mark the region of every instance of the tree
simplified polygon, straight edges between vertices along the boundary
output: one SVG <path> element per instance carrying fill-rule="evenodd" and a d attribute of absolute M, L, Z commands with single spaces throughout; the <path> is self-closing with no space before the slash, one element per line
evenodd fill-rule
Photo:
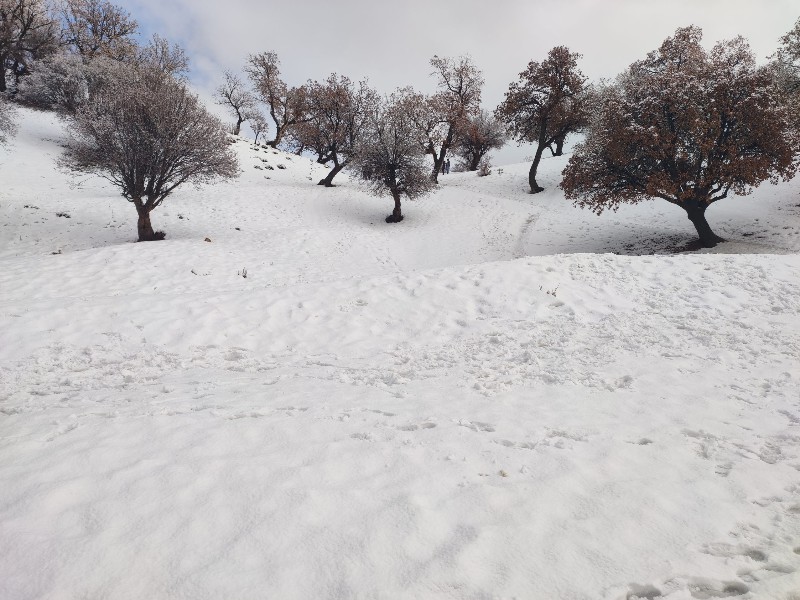
<path fill-rule="evenodd" d="M 785 94 L 785 98 L 792 112 L 792 118 L 796 128 L 800 129 L 800 19 L 798 19 L 791 31 L 781 38 L 781 46 L 773 57 L 773 68 L 779 89 Z"/>
<path fill-rule="evenodd" d="M 254 109 L 247 114 L 247 121 L 255 136 L 254 143 L 258 144 L 259 137 L 268 130 L 268 122 L 262 113 L 256 109 Z"/>
<path fill-rule="evenodd" d="M 170 44 L 168 40 L 155 33 L 145 46 L 136 46 L 133 54 L 127 61 L 137 64 L 143 70 L 154 70 L 173 77 L 181 81 L 186 81 L 189 68 L 189 59 L 182 47 L 177 44 Z"/>
<path fill-rule="evenodd" d="M 295 133 L 301 147 L 314 149 L 318 157 L 317 162 L 321 164 L 333 164 L 330 173 L 317 183 L 331 188 L 334 177 L 346 167 L 355 154 L 360 139 L 367 127 L 370 114 L 374 111 L 378 98 L 377 93 L 369 87 L 365 81 L 356 84 L 346 77 L 333 74 L 324 82 L 309 82 L 306 87 L 307 91 L 309 120 Z"/>
<path fill-rule="evenodd" d="M 605 208 L 616 210 L 621 203 L 637 203 L 649 198 L 661 198 L 684 209 L 705 248 L 724 240 L 714 233 L 704 217 L 707 207 L 732 193 L 746 195 L 760 182 L 791 178 L 796 170 L 797 138 L 789 126 L 788 113 L 774 87 L 774 80 L 768 68 L 756 68 L 754 57 L 743 37 L 719 43 L 709 53 L 699 44 L 703 33 L 696 26 L 679 29 L 657 49 L 630 67 L 613 86 L 602 92 L 584 142 L 577 147 L 564 172 L 563 191 L 575 204 L 600 214 Z"/>
<path fill-rule="evenodd" d="M 427 173 L 424 153 L 420 147 L 416 138 L 417 126 L 408 111 L 407 105 L 403 100 L 402 93 L 397 93 L 380 102 L 371 111 L 368 128 L 359 145 L 358 150 L 353 159 L 353 167 L 371 192 L 379 196 L 390 195 L 394 201 L 393 213 L 386 218 L 386 223 L 397 223 L 403 220 L 401 209 L 401 197 L 405 196 L 411 200 L 422 197 L 431 191 L 436 186 Z"/>
<path fill-rule="evenodd" d="M 31 61 L 41 58 L 54 51 L 57 46 L 56 24 L 50 16 L 46 2 L 42 0 L 0 0 L 0 71 L 0 93 L 7 90 L 6 74 L 9 70 L 18 84 L 21 76 L 27 73 Z"/>
<path fill-rule="evenodd" d="M 492 149 L 500 148 L 504 145 L 506 138 L 505 128 L 502 123 L 486 111 L 482 110 L 462 124 L 455 148 L 456 153 L 463 162 L 462 169 L 470 171 L 477 171 L 482 161 Z"/>
<path fill-rule="evenodd" d="M 231 178 L 238 174 L 237 160 L 228 146 L 228 139 L 221 122 L 206 111 L 195 95 L 191 94 L 182 82 L 154 67 L 143 69 L 141 65 L 119 64 L 116 75 L 110 83 L 101 87 L 85 106 L 79 109 L 71 121 L 71 137 L 62 161 L 66 166 L 76 170 L 98 173 L 119 188 L 123 196 L 136 207 L 138 218 L 138 241 L 163 239 L 164 234 L 153 230 L 149 216 L 177 187 L 185 183 L 205 183 L 220 178 Z"/>
<path fill-rule="evenodd" d="M 61 36 L 63 43 L 87 61 L 99 56 L 117 60 L 128 60 L 135 54 L 136 43 L 133 37 L 137 32 L 138 24 L 125 10 L 105 0 L 61 0 L 59 11 L 62 23 Z"/>
<path fill-rule="evenodd" d="M 433 157 L 433 169 L 431 173 L 431 179 L 438 184 L 438 176 L 449 152 L 457 140 L 459 133 L 471 117 L 476 114 L 480 106 L 481 92 L 484 81 L 481 72 L 472 62 L 471 58 L 463 56 L 457 59 L 435 56 L 430 61 L 439 91 L 431 97 L 421 96 L 409 89 L 406 94 L 406 102 L 414 109 L 410 113 L 416 125 L 421 142 L 425 151 Z"/>
<path fill-rule="evenodd" d="M 72 53 L 61 51 L 36 62 L 30 75 L 24 78 L 19 84 L 17 98 L 24 103 L 43 109 L 74 113 L 88 98 L 87 69 L 80 57 Z"/>
<path fill-rule="evenodd" d="M 580 99 L 586 79 L 577 66 L 577 61 L 582 55 L 570 52 L 564 45 L 550 49 L 547 59 L 541 62 L 530 62 L 526 70 L 520 73 L 518 82 L 511 83 L 503 101 L 495 111 L 496 117 L 506 123 L 512 136 L 520 143 L 535 142 L 537 147 L 529 173 L 529 184 L 531 193 L 539 193 L 545 189 L 537 184 L 536 175 L 544 149 L 555 143 L 559 149 L 569 133 L 576 130 L 585 120 L 584 113 Z"/>
<path fill-rule="evenodd" d="M 217 104 L 224 106 L 234 113 L 236 122 L 232 129 L 233 135 L 239 135 L 242 123 L 249 119 L 251 113 L 256 110 L 257 102 L 255 96 L 244 85 L 240 78 L 229 71 L 224 71 L 224 77 L 225 81 L 216 89 L 215 96 Z"/>
<path fill-rule="evenodd" d="M 289 87 L 280 77 L 280 62 L 275 52 L 265 52 L 249 56 L 246 71 L 262 101 L 268 106 L 269 112 L 276 129 L 275 138 L 267 144 L 275 148 L 280 144 L 284 136 L 297 126 L 308 121 L 307 106 L 307 91 L 304 86 L 296 87 Z"/>

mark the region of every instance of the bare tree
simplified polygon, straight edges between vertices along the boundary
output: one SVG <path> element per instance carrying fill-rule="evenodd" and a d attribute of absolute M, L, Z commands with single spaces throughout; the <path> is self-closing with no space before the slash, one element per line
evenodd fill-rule
<path fill-rule="evenodd" d="M 472 62 L 471 58 L 463 56 L 456 59 L 434 56 L 430 62 L 433 69 L 432 75 L 436 77 L 439 91 L 432 96 L 422 99 L 409 90 L 406 100 L 414 109 L 411 113 L 414 120 L 425 151 L 433 157 L 432 181 L 438 182 L 438 175 L 449 152 L 456 142 L 459 133 L 469 119 L 476 114 L 480 106 L 481 92 L 484 81 L 481 72 Z"/>
<path fill-rule="evenodd" d="M 253 109 L 246 114 L 246 118 L 249 125 L 255 136 L 254 143 L 258 143 L 260 136 L 268 131 L 268 122 L 262 113 L 256 109 Z"/>
<path fill-rule="evenodd" d="M 0 71 L 0 93 L 7 90 L 6 74 L 10 71 L 17 83 L 22 75 L 27 74 L 31 61 L 41 58 L 55 51 L 57 47 L 56 23 L 51 17 L 45 0 L 0 0 Z"/>
<path fill-rule="evenodd" d="M 403 220 L 401 209 L 401 199 L 403 195 L 411 200 L 424 196 L 434 189 L 435 185 L 428 174 L 424 153 L 419 145 L 417 137 L 417 126 L 408 111 L 408 105 L 404 102 L 402 93 L 396 93 L 379 103 L 371 112 L 368 129 L 362 138 L 352 164 L 356 174 L 360 176 L 369 190 L 379 196 L 390 195 L 394 201 L 393 213 L 386 218 L 386 223 L 397 223 Z"/>
<path fill-rule="evenodd" d="M 544 150 L 554 144 L 561 148 L 568 133 L 577 129 L 585 120 L 580 100 L 586 79 L 576 66 L 580 55 L 563 46 L 552 48 L 544 62 L 530 62 L 526 70 L 520 73 L 519 81 L 511 83 L 503 101 L 495 112 L 497 118 L 506 123 L 510 132 L 520 143 L 531 142 L 538 144 L 529 173 L 529 184 L 531 193 L 538 193 L 544 190 L 536 181 L 536 175 Z"/>
<path fill-rule="evenodd" d="M 308 121 L 307 106 L 307 91 L 304 86 L 296 87 L 290 87 L 280 78 L 280 62 L 275 52 L 265 52 L 249 56 L 246 70 L 260 98 L 267 106 L 276 129 L 275 137 L 267 144 L 276 148 L 281 142 L 285 135 L 298 125 Z"/>
<path fill-rule="evenodd" d="M 60 0 L 59 12 L 62 23 L 61 37 L 64 44 L 87 60 L 100 56 L 117 60 L 127 60 L 135 56 L 136 44 L 133 38 L 138 29 L 138 24 L 124 9 L 105 0 Z"/>
<path fill-rule="evenodd" d="M 138 216 L 137 230 L 139 241 L 163 239 L 164 234 L 153 230 L 149 216 L 177 187 L 185 183 L 205 183 L 220 178 L 231 178 L 238 174 L 237 160 L 228 146 L 228 139 L 221 122 L 206 111 L 195 95 L 191 94 L 183 83 L 155 68 L 144 68 L 140 65 L 120 64 L 112 82 L 102 87 L 75 115 L 71 123 L 71 137 L 61 163 L 73 169 L 98 173 L 120 188 L 122 195 L 135 206 Z"/>
<path fill-rule="evenodd" d="M 712 231 L 705 217 L 706 208 L 732 193 L 746 195 L 760 182 L 791 178 L 796 173 L 799 142 L 789 123 L 789 113 L 774 88 L 774 80 L 768 68 L 757 68 L 750 48 L 742 37 L 717 44 L 709 53 L 700 44 L 702 33 L 698 27 L 682 28 L 644 59 L 633 64 L 614 85 L 602 93 L 583 144 L 579 144 L 569 162 L 561 185 L 568 199 L 599 214 L 606 209 L 616 210 L 622 203 L 634 204 L 649 198 L 661 198 L 685 210 L 704 247 L 712 247 L 723 240 Z"/>
<path fill-rule="evenodd" d="M 332 188 L 335 176 L 348 165 L 355 153 L 360 139 L 368 125 L 369 118 L 379 99 L 377 93 L 369 87 L 365 81 L 356 84 L 346 77 L 333 74 L 324 82 L 309 82 L 306 87 L 308 94 L 308 122 L 298 129 L 297 137 L 302 147 L 314 149 L 318 157 L 317 162 L 321 164 L 332 164 L 331 172 L 317 183 Z"/>
<path fill-rule="evenodd" d="M 462 125 L 458 135 L 455 150 L 463 162 L 462 170 L 477 171 L 482 161 L 492 149 L 501 148 L 506 142 L 506 133 L 504 125 L 492 115 L 482 109 Z"/>
<path fill-rule="evenodd" d="M 182 47 L 177 44 L 172 43 L 155 33 L 146 45 L 136 47 L 134 56 L 129 60 L 136 63 L 143 69 L 152 69 L 171 76 L 182 81 L 186 80 L 189 69 L 189 59 Z"/>
<path fill-rule="evenodd" d="M 231 132 L 235 135 L 240 135 L 241 126 L 248 118 L 251 112 L 256 110 L 257 102 L 255 96 L 244 85 L 239 77 L 229 71 L 224 71 L 224 82 L 215 90 L 215 97 L 217 104 L 224 106 L 234 113 L 236 120 Z"/>

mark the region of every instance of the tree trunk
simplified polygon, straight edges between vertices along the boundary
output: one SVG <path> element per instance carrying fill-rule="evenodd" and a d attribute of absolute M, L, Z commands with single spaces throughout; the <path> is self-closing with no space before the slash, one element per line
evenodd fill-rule
<path fill-rule="evenodd" d="M 554 152 L 553 151 L 553 156 L 563 156 L 563 148 L 565 141 L 565 136 L 560 136 L 555 140 L 556 148 Z"/>
<path fill-rule="evenodd" d="M 150 219 L 150 210 L 140 201 L 135 201 L 135 203 L 138 215 L 137 227 L 138 235 L 138 241 L 151 241 L 163 239 L 163 233 L 158 234 L 153 230 Z"/>
<path fill-rule="evenodd" d="M 6 79 L 6 68 L 7 54 L 0 54 L 0 92 L 7 92 Z"/>
<path fill-rule="evenodd" d="M 703 202 L 692 202 L 691 204 L 687 202 L 683 207 L 686 211 L 689 219 L 695 227 L 702 247 L 709 248 L 715 247 L 720 242 L 726 241 L 714 233 L 704 216 L 708 205 Z"/>
<path fill-rule="evenodd" d="M 237 120 L 236 124 L 234 127 L 233 131 L 233 135 L 239 136 L 240 132 L 241 126 L 244 121 L 243 117 L 238 117 Z"/>
<path fill-rule="evenodd" d="M 529 184 L 532 194 L 539 193 L 545 189 L 537 184 L 536 178 L 537 170 L 545 147 L 544 144 L 540 143 L 537 148 L 535 156 L 529 172 Z"/>
<path fill-rule="evenodd" d="M 395 204 L 392 214 L 385 218 L 387 223 L 397 223 L 403 220 L 403 217 L 401 211 L 401 206 L 400 193 L 396 189 L 392 189 L 391 191 Z"/>
<path fill-rule="evenodd" d="M 469 171 L 477 171 L 479 167 L 480 161 L 482 159 L 482 155 L 476 152 L 472 154 L 471 160 L 469 166 Z"/>
<path fill-rule="evenodd" d="M 285 127 L 276 126 L 276 133 L 275 138 L 271 141 L 266 144 L 272 148 L 276 148 L 282 139 L 285 132 Z"/>
<path fill-rule="evenodd" d="M 444 158 L 439 158 L 435 152 L 433 152 L 434 166 L 431 175 L 431 179 L 433 182 L 438 184 L 438 176 L 441 171 L 444 162 Z"/>
<path fill-rule="evenodd" d="M 336 175 L 344 168 L 345 164 L 340 164 L 334 163 L 334 166 L 325 178 L 319 181 L 317 185 L 323 185 L 326 187 L 334 187 L 334 184 L 332 182 Z"/>

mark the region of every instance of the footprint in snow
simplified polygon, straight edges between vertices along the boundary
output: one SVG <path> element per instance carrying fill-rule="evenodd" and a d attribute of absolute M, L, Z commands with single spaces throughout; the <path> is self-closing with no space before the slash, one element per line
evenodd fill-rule
<path fill-rule="evenodd" d="M 398 427 L 399 430 L 404 431 L 415 431 L 421 429 L 431 429 L 436 427 L 436 423 L 425 422 L 418 425 L 416 424 L 409 424 L 403 425 Z"/>
<path fill-rule="evenodd" d="M 495 432 L 494 426 L 488 423 L 476 421 L 458 420 L 458 425 L 471 429 L 477 432 Z"/>

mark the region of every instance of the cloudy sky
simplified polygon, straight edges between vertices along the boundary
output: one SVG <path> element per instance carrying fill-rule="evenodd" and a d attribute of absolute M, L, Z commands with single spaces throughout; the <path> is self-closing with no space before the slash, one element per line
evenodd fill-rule
<path fill-rule="evenodd" d="M 208 100 L 224 69 L 240 71 L 248 54 L 274 49 L 279 55 L 286 82 L 295 85 L 336 72 L 355 79 L 368 78 L 373 87 L 384 93 L 406 84 L 430 93 L 434 85 L 428 61 L 433 55 L 448 56 L 470 55 L 485 76 L 484 106 L 491 110 L 501 101 L 508 86 L 531 60 L 542 60 L 553 46 L 564 45 L 583 55 L 580 67 L 590 79 L 611 78 L 653 49 L 678 28 L 692 24 L 702 27 L 706 46 L 741 34 L 748 39 L 759 61 L 775 51 L 779 40 L 800 16 L 799 0 L 348 0 L 116 0 L 139 21 L 145 36 L 156 32 L 186 47 L 192 59 L 192 82 L 202 96 Z M 494 157 L 495 164 L 519 161 L 531 150 L 510 146 Z"/>

